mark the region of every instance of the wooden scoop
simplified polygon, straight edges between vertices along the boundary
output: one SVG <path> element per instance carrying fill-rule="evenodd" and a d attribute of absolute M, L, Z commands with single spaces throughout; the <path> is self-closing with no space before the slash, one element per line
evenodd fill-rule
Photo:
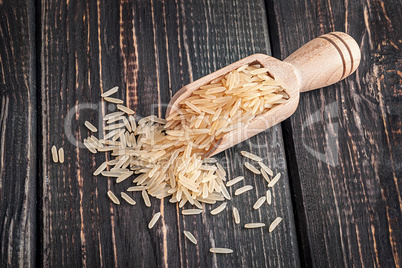
<path fill-rule="evenodd" d="M 360 50 L 358 45 L 352 37 L 342 32 L 332 32 L 314 39 L 307 43 L 292 54 L 283 61 L 264 54 L 255 54 L 238 61 L 206 76 L 183 87 L 174 95 L 169 104 L 166 117 L 173 111 L 180 107 L 180 102 L 184 99 L 188 98 L 193 92 L 202 86 L 208 84 L 213 80 L 226 74 L 244 65 L 258 63 L 268 69 L 268 73 L 276 80 L 281 81 L 289 98 L 287 102 L 274 107 L 264 114 L 257 117 L 240 128 L 226 133 L 204 157 L 208 157 L 221 152 L 283 121 L 292 115 L 295 111 L 298 105 L 300 92 L 305 92 L 333 84 L 351 75 L 358 67 L 360 60 Z"/>

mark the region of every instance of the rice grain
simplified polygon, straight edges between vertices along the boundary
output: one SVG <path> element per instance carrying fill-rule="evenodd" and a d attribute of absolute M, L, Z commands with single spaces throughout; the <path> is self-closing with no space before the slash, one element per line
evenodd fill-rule
<path fill-rule="evenodd" d="M 268 205 L 270 205 L 272 202 L 272 195 L 270 190 L 267 190 L 266 195 Z"/>
<path fill-rule="evenodd" d="M 85 121 L 84 125 L 91 131 L 93 132 L 97 132 L 98 131 L 96 127 L 88 121 Z"/>
<path fill-rule="evenodd" d="M 133 110 L 123 105 L 119 104 L 117 105 L 117 109 L 124 112 L 125 113 L 130 115 L 135 113 Z"/>
<path fill-rule="evenodd" d="M 191 232 L 187 231 L 183 231 L 183 232 L 187 239 L 189 239 L 192 243 L 196 245 L 197 244 L 197 240 L 196 239 Z"/>
<path fill-rule="evenodd" d="M 121 192 L 121 197 L 127 202 L 132 205 L 135 205 L 136 203 L 130 196 L 123 192 Z"/>
<path fill-rule="evenodd" d="M 126 191 L 142 191 L 147 189 L 147 186 L 131 186 L 133 187 L 129 187 Z"/>
<path fill-rule="evenodd" d="M 233 215 L 235 223 L 238 224 L 240 223 L 240 217 L 238 209 L 235 207 L 233 207 Z"/>
<path fill-rule="evenodd" d="M 262 197 L 261 197 L 257 200 L 253 206 L 253 207 L 255 210 L 260 208 L 265 201 L 266 201 L 266 197 L 264 196 Z"/>
<path fill-rule="evenodd" d="M 260 168 L 261 173 L 264 179 L 269 183 L 270 183 L 270 180 L 268 175 L 264 169 L 262 168 Z"/>
<path fill-rule="evenodd" d="M 247 186 L 244 186 L 240 188 L 235 191 L 235 195 L 239 195 L 244 193 L 248 191 L 253 189 L 253 186 L 249 185 L 245 185 Z"/>
<path fill-rule="evenodd" d="M 256 174 L 261 174 L 261 172 L 251 164 L 249 162 L 245 162 L 245 167 L 251 171 Z"/>
<path fill-rule="evenodd" d="M 57 163 L 58 161 L 58 154 L 56 146 L 53 145 L 51 149 L 52 156 L 53 162 Z"/>
<path fill-rule="evenodd" d="M 59 162 L 62 163 L 64 163 L 64 150 L 63 148 L 59 148 L 58 153 Z"/>
<path fill-rule="evenodd" d="M 270 176 L 273 176 L 273 171 L 266 165 L 262 162 L 261 161 L 259 162 L 258 163 L 262 169 L 264 169 L 266 173 Z"/>
<path fill-rule="evenodd" d="M 97 168 L 93 174 L 93 175 L 97 176 L 98 175 L 103 171 L 106 169 L 107 165 L 107 161 L 104 162 Z"/>
<path fill-rule="evenodd" d="M 269 232 L 272 232 L 278 225 L 282 220 L 282 219 L 281 217 L 277 217 L 271 224 L 269 227 Z"/>
<path fill-rule="evenodd" d="M 233 253 L 233 250 L 228 248 L 210 248 L 210 252 L 212 253 L 227 254 Z"/>
<path fill-rule="evenodd" d="M 243 226 L 248 229 L 256 228 L 260 228 L 265 227 L 265 223 L 248 223 Z"/>
<path fill-rule="evenodd" d="M 279 173 L 269 182 L 268 187 L 273 187 L 278 181 L 281 177 L 281 173 Z"/>
<path fill-rule="evenodd" d="M 184 209 L 186 210 L 182 210 L 182 215 L 197 215 L 202 213 L 202 209 Z"/>
<path fill-rule="evenodd" d="M 246 151 L 241 151 L 240 153 L 245 157 L 255 161 L 260 162 L 262 161 L 262 158 L 256 155 Z"/>
<path fill-rule="evenodd" d="M 213 215 L 216 215 L 220 213 L 221 212 L 226 208 L 227 204 L 225 201 L 224 203 L 223 203 L 219 206 L 211 211 L 212 216 Z"/>
<path fill-rule="evenodd" d="M 161 215 L 161 213 L 159 212 L 155 214 L 149 223 L 148 226 L 149 229 L 152 229 L 153 227 L 159 219 Z"/>
<path fill-rule="evenodd" d="M 243 176 L 239 176 L 227 182 L 226 185 L 228 187 L 232 186 L 237 183 L 243 180 L 244 178 Z"/>
<path fill-rule="evenodd" d="M 111 103 L 118 104 L 122 104 L 123 102 L 123 100 L 116 98 L 108 97 L 104 97 L 104 100 Z"/>
<path fill-rule="evenodd" d="M 107 91 L 102 94 L 101 93 L 101 97 L 106 97 L 110 96 L 118 91 L 119 87 L 115 86 L 117 87 L 114 87 Z"/>
<path fill-rule="evenodd" d="M 142 195 L 144 202 L 147 207 L 151 207 L 151 203 L 148 195 L 146 190 L 142 190 Z"/>
<path fill-rule="evenodd" d="M 133 171 L 129 171 L 123 174 L 118 177 L 117 176 L 116 183 L 119 183 L 123 181 L 129 177 L 134 173 Z"/>
<path fill-rule="evenodd" d="M 117 204 L 118 206 L 120 203 L 120 201 L 119 200 L 112 191 L 109 190 L 107 193 L 107 194 L 113 203 Z"/>

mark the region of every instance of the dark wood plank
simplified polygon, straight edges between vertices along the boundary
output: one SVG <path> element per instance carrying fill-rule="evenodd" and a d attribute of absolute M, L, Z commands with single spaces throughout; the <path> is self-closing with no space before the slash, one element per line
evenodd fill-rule
<path fill-rule="evenodd" d="M 360 46 L 362 53 L 361 63 L 356 73 L 344 81 L 332 86 L 302 95 L 298 109 L 290 121 L 285 124 L 287 147 L 290 162 L 292 186 L 295 196 L 303 262 L 318 267 L 346 267 L 351 266 L 362 267 L 400 267 L 402 257 L 401 202 L 402 151 L 401 136 L 402 105 L 401 68 L 402 29 L 400 19 L 402 12 L 402 5 L 400 1 L 294 1 L 267 0 L 269 19 L 271 33 L 276 32 L 276 38 L 273 46 L 275 55 L 284 58 L 308 40 L 330 31 L 345 31 L 355 38 Z"/>
<path fill-rule="evenodd" d="M 117 266 L 226 267 L 273 266 L 294 267 L 299 265 L 297 243 L 280 125 L 218 156 L 221 162 L 227 166 L 230 179 L 245 173 L 247 182 L 255 186 L 256 190 L 239 198 L 234 198 L 229 207 L 236 205 L 242 214 L 242 225 L 248 221 L 263 221 L 268 224 L 280 215 L 285 219 L 275 232 L 269 234 L 267 229 L 246 231 L 243 227 L 234 225 L 230 210 L 213 218 L 209 212 L 212 208 L 208 205 L 201 216 L 183 218 L 176 205 L 152 199 L 152 209 L 145 207 L 140 195 L 133 195 L 137 203 L 134 207 L 124 204 L 119 206 L 111 205 L 106 195 L 108 189 L 118 192 L 126 189 L 128 184 L 117 185 L 103 177 L 93 177 L 92 172 L 105 160 L 105 155 L 92 155 L 77 142 L 89 135 L 83 124 L 86 119 L 96 123 L 111 106 L 99 103 L 101 92 L 117 85 L 123 89 L 118 95 L 142 117 L 151 114 L 164 115 L 166 104 L 175 92 L 188 83 L 243 57 L 258 52 L 270 53 L 264 2 L 235 1 L 229 5 L 218 1 L 119 1 L 91 3 L 42 0 L 42 69 L 43 162 L 42 198 L 43 206 L 43 265 L 48 266 Z M 274 190 L 274 205 L 265 207 L 258 211 L 251 211 L 257 195 L 264 195 L 268 185 L 244 170 L 237 151 L 246 148 L 261 154 L 276 172 L 282 172 L 283 177 Z M 50 162 L 49 153 L 52 144 L 65 147 L 66 163 L 62 165 Z M 213 246 L 234 248 L 235 254 L 215 256 L 208 251 Z M 146 227 L 153 214 L 160 211 L 163 219 L 151 230 Z M 184 239 L 183 230 L 189 230 L 197 236 L 199 242 L 197 247 Z M 70 111 L 72 116 L 71 124 L 64 129 Z M 82 104 L 94 104 L 93 110 Z"/>
<path fill-rule="evenodd" d="M 35 12 L 34 1 L 0 1 L 0 267 L 34 267 L 36 262 L 36 252 L 37 231 L 36 224 L 37 202 L 37 115 L 35 40 Z"/>

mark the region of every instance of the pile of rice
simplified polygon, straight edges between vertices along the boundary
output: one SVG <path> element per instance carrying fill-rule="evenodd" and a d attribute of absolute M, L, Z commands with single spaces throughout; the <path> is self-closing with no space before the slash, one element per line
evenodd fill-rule
<path fill-rule="evenodd" d="M 92 153 L 103 152 L 111 152 L 112 159 L 101 164 L 93 174 L 116 178 L 116 183 L 120 183 L 136 175 L 132 186 L 125 191 L 140 191 L 147 206 L 151 205 L 148 195 L 161 199 L 170 196 L 170 202 L 174 203 L 179 202 L 179 207 L 183 207 L 187 202 L 201 209 L 201 202 L 212 204 L 217 202 L 231 199 L 225 185 L 226 173 L 223 167 L 213 158 L 204 158 L 207 152 L 227 133 L 238 128 L 262 115 L 275 106 L 286 102 L 289 97 L 280 83 L 269 76 L 266 68 L 256 64 L 243 66 L 217 79 L 193 92 L 191 96 L 181 102 L 179 108 L 173 111 L 165 120 L 152 115 L 141 119 L 137 122 L 131 109 L 122 105 L 123 101 L 110 96 L 118 91 L 117 86 L 101 95 L 105 101 L 117 104 L 118 111 L 108 114 L 104 117 L 105 125 L 103 129 L 109 132 L 99 139 L 92 135 L 84 140 L 84 144 Z M 262 174 L 267 179 L 267 172 L 272 172 L 266 165 L 261 162 L 258 156 L 243 152 L 244 156 L 260 163 L 261 171 L 247 162 L 246 167 L 256 174 Z M 120 196 L 133 206 L 135 202 L 124 191 Z M 109 190 L 108 195 L 114 203 L 119 204 L 119 198 Z M 90 131 L 96 132 L 97 128 L 86 120 L 85 124 Z M 225 209 L 226 203 L 213 212 L 218 213 Z M 159 214 L 149 225 L 153 226 L 159 217 Z M 236 208 L 235 215 L 238 223 L 238 213 Z M 230 186 L 242 179 L 237 178 Z M 257 206 L 265 202 L 261 199 Z M 194 241 L 191 236 L 187 233 L 188 238 Z M 244 192 L 252 189 L 245 187 Z"/>
<path fill-rule="evenodd" d="M 288 96 L 279 82 L 269 76 L 266 69 L 258 65 L 245 65 L 210 83 L 193 92 L 191 96 L 181 102 L 181 107 L 175 111 L 165 120 L 152 115 L 144 118 L 136 122 L 132 114 L 133 110 L 118 104 L 119 111 L 106 115 L 104 119 L 107 124 L 104 128 L 109 131 L 102 140 L 92 136 L 83 142 L 92 153 L 110 151 L 114 159 L 104 163 L 96 170 L 95 175 L 102 174 L 109 177 L 117 177 L 116 182 L 119 183 L 135 174 L 141 174 L 132 181 L 150 195 L 160 199 L 171 195 L 170 202 L 179 202 L 180 207 L 187 203 L 201 207 L 200 202 L 210 203 L 222 199 L 226 194 L 225 188 L 226 174 L 223 168 L 213 163 L 213 159 L 203 159 L 203 157 L 222 136 L 228 132 L 239 127 L 263 114 L 276 105 L 286 102 Z M 122 103 L 117 99 L 108 97 L 117 91 L 115 87 L 110 91 L 101 95 L 114 103 Z"/>

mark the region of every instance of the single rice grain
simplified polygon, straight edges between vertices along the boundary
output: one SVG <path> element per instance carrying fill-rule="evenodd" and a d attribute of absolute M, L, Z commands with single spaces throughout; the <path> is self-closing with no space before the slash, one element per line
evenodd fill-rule
<path fill-rule="evenodd" d="M 183 231 L 183 232 L 187 239 L 189 239 L 193 244 L 197 244 L 197 240 L 196 239 L 191 232 L 187 231 Z"/>
<path fill-rule="evenodd" d="M 64 150 L 63 148 L 59 148 L 58 153 L 59 161 L 60 163 L 64 163 Z"/>
<path fill-rule="evenodd" d="M 212 216 L 213 215 L 216 215 L 220 213 L 221 212 L 226 208 L 227 204 L 225 201 L 224 203 L 223 203 L 219 206 L 211 211 Z"/>
<path fill-rule="evenodd" d="M 147 186 L 131 186 L 133 187 L 129 187 L 126 191 L 142 191 L 147 189 Z"/>
<path fill-rule="evenodd" d="M 182 215 L 197 215 L 202 213 L 202 209 L 184 209 L 186 210 L 182 210 Z"/>
<path fill-rule="evenodd" d="M 240 153 L 245 157 L 258 162 L 262 161 L 262 158 L 256 155 L 246 151 L 241 151 Z"/>
<path fill-rule="evenodd" d="M 270 205 L 272 202 L 272 195 L 270 190 L 267 190 L 266 195 L 268 205 Z"/>
<path fill-rule="evenodd" d="M 278 173 L 271 181 L 268 185 L 268 187 L 273 187 L 278 181 L 281 177 L 281 173 Z"/>
<path fill-rule="evenodd" d="M 266 201 L 266 197 L 264 196 L 262 197 L 261 197 L 257 200 L 253 206 L 253 207 L 255 210 L 260 208 L 265 201 Z"/>
<path fill-rule="evenodd" d="M 149 229 L 152 229 L 153 227 L 159 219 L 161 215 L 161 213 L 159 212 L 155 214 L 149 223 L 148 226 Z"/>
<path fill-rule="evenodd" d="M 251 164 L 249 162 L 245 162 L 245 167 L 251 171 L 256 174 L 261 174 L 261 172 Z"/>
<path fill-rule="evenodd" d="M 118 104 L 123 104 L 123 100 L 116 98 L 108 97 L 104 97 L 104 100 L 111 103 Z"/>
<path fill-rule="evenodd" d="M 57 163 L 58 161 L 58 154 L 56 146 L 52 146 L 51 150 L 53 162 Z"/>
<path fill-rule="evenodd" d="M 117 111 L 119 112 L 115 112 L 107 114 L 104 116 L 103 121 L 107 121 L 112 119 L 117 118 L 125 114 L 123 113 L 125 112 L 123 112 Z"/>
<path fill-rule="evenodd" d="M 98 175 L 106 169 L 107 165 L 107 161 L 104 162 L 97 168 L 93 174 L 93 175 L 97 176 Z"/>
<path fill-rule="evenodd" d="M 107 91 L 102 94 L 101 93 L 101 97 L 106 97 L 110 96 L 118 91 L 119 87 L 115 86 L 117 87 L 114 87 Z"/>
<path fill-rule="evenodd" d="M 258 163 L 262 169 L 264 169 L 266 173 L 270 176 L 273 176 L 273 171 L 266 165 L 262 162 L 261 161 L 259 162 Z"/>
<path fill-rule="evenodd" d="M 96 127 L 88 121 L 85 121 L 84 125 L 91 131 L 93 132 L 97 132 L 98 131 Z"/>
<path fill-rule="evenodd" d="M 116 179 L 116 183 L 119 183 L 123 181 L 129 177 L 134 173 L 133 171 L 129 171 L 125 173 L 120 176 Z"/>
<path fill-rule="evenodd" d="M 240 188 L 235 191 L 235 195 L 239 195 L 244 193 L 248 191 L 253 189 L 253 186 L 249 185 L 245 185 L 247 186 L 244 186 Z"/>
<path fill-rule="evenodd" d="M 248 229 L 255 228 L 260 228 L 265 227 L 265 223 L 248 223 L 243 226 Z"/>
<path fill-rule="evenodd" d="M 142 196 L 145 204 L 147 207 L 151 207 L 151 204 L 147 191 L 145 190 L 142 191 Z"/>
<path fill-rule="evenodd" d="M 226 185 L 228 187 L 232 186 L 237 183 L 243 180 L 244 178 L 243 176 L 239 176 L 227 182 Z"/>
<path fill-rule="evenodd" d="M 235 207 L 233 207 L 233 215 L 235 223 L 238 224 L 240 223 L 240 217 L 238 209 Z"/>
<path fill-rule="evenodd" d="M 135 205 L 136 203 L 130 196 L 123 192 L 121 192 L 121 197 L 127 202 L 132 205 Z"/>
<path fill-rule="evenodd" d="M 125 113 L 130 115 L 135 113 L 133 110 L 123 105 L 119 104 L 117 106 L 118 111 L 119 110 L 125 112 Z"/>
<path fill-rule="evenodd" d="M 264 179 L 269 183 L 270 183 L 270 180 L 268 175 L 264 169 L 262 168 L 260 168 L 261 173 Z"/>
<path fill-rule="evenodd" d="M 233 250 L 228 248 L 210 248 L 210 252 L 212 253 L 227 254 L 233 253 Z"/>
<path fill-rule="evenodd" d="M 282 220 L 282 219 L 281 217 L 277 217 L 271 224 L 269 227 L 269 232 L 272 232 L 278 225 Z"/>
<path fill-rule="evenodd" d="M 109 190 L 107 193 L 107 194 L 113 203 L 117 204 L 118 206 L 120 203 L 120 201 L 119 200 L 112 191 Z"/>

